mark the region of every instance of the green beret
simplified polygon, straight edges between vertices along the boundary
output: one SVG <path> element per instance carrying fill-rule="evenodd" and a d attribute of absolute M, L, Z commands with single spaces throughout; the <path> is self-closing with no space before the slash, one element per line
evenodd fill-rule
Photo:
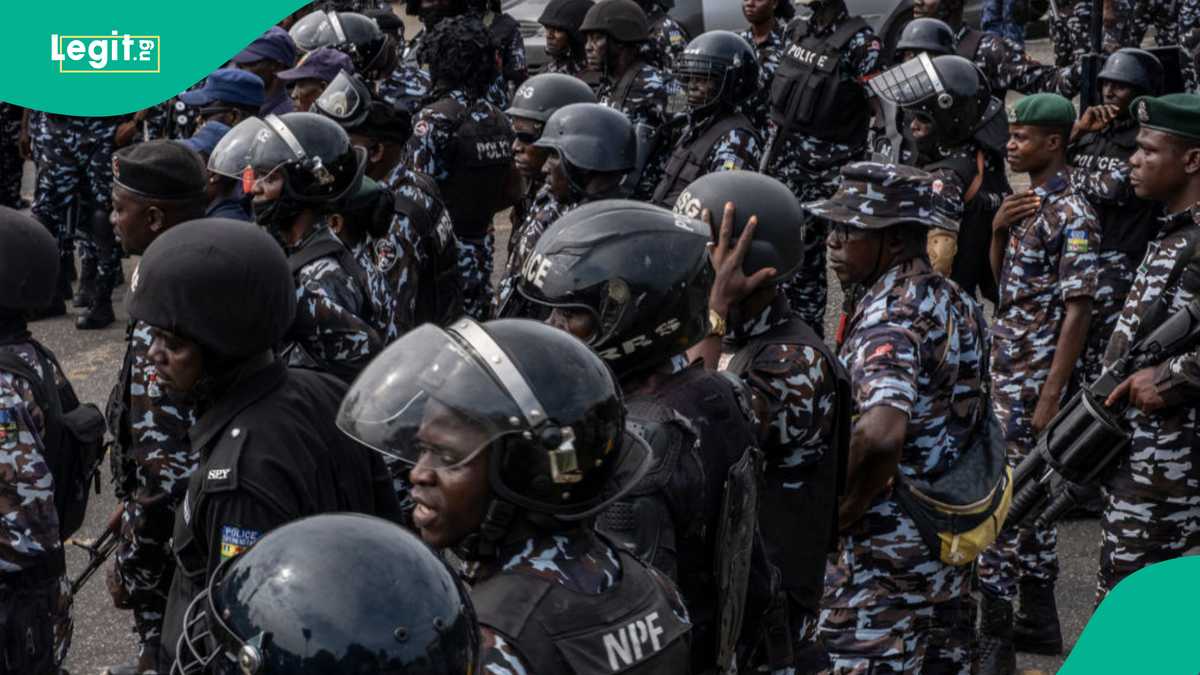
<path fill-rule="evenodd" d="M 1071 126 L 1076 118 L 1075 108 L 1071 102 L 1061 95 L 1050 93 L 1039 93 L 1022 98 L 1008 112 L 1008 124 L 1058 127 Z"/>
<path fill-rule="evenodd" d="M 1142 127 L 1168 133 L 1195 140 L 1200 140 L 1200 95 L 1179 93 L 1157 97 L 1143 96 L 1135 99 L 1132 105 L 1134 115 Z"/>

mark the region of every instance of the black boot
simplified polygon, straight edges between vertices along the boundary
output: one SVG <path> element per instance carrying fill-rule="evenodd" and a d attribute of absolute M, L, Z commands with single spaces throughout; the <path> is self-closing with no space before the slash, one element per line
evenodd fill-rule
<path fill-rule="evenodd" d="M 1019 608 L 1015 618 L 1013 637 L 1016 650 L 1022 652 L 1049 655 L 1060 655 L 1063 650 L 1062 634 L 1057 609 L 1053 583 L 1033 580 L 1020 581 Z"/>
<path fill-rule="evenodd" d="M 73 299 L 72 305 L 77 308 L 90 307 L 94 301 L 96 282 L 96 262 L 94 258 L 89 257 L 82 260 L 78 289 Z"/>
<path fill-rule="evenodd" d="M 978 675 L 1014 675 L 1016 671 L 1016 659 L 1013 644 L 1013 611 L 1011 602 L 982 591 L 981 619 L 978 649 Z"/>
<path fill-rule="evenodd" d="M 113 279 L 98 276 L 96 283 L 96 289 L 93 304 L 82 314 L 76 319 L 76 327 L 80 330 L 97 330 L 105 328 L 115 322 L 115 316 L 111 300 Z"/>

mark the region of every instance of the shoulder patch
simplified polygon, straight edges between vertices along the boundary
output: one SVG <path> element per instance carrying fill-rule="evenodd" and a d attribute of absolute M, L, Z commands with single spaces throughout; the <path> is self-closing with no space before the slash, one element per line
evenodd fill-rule
<path fill-rule="evenodd" d="M 232 526 L 223 526 L 221 532 L 220 556 L 222 561 L 237 556 L 255 544 L 262 536 L 262 531 L 241 528 Z"/>
<path fill-rule="evenodd" d="M 238 466 L 241 452 L 248 434 L 245 430 L 239 427 L 233 427 L 223 433 L 217 442 L 208 460 L 200 469 L 203 473 L 202 493 L 214 493 L 235 490 L 238 486 Z"/>
<path fill-rule="evenodd" d="M 1067 231 L 1067 238 L 1066 247 L 1068 252 L 1073 253 L 1087 253 L 1089 249 L 1088 231 L 1081 229 L 1073 229 Z"/>
<path fill-rule="evenodd" d="M 396 248 L 392 242 L 386 239 L 378 239 L 374 246 L 374 250 L 377 270 L 386 273 L 395 266 L 398 256 Z"/>
<path fill-rule="evenodd" d="M 415 136 L 423 137 L 427 135 L 429 131 L 429 125 L 427 121 L 421 119 L 414 127 L 413 132 Z"/>

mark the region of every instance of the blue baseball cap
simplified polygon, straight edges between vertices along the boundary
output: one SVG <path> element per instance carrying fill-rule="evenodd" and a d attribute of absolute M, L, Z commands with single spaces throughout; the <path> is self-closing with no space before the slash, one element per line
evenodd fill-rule
<path fill-rule="evenodd" d="M 295 67 L 278 73 L 277 77 L 281 80 L 290 82 L 305 79 L 316 79 L 329 83 L 343 70 L 349 73 L 354 74 L 354 68 L 350 57 L 342 51 L 329 47 L 322 47 L 306 54 Z"/>
<path fill-rule="evenodd" d="M 266 60 L 270 60 L 291 67 L 296 63 L 297 49 L 294 42 L 288 32 L 277 26 L 272 26 L 268 31 L 248 45 L 232 58 L 232 62 L 239 64 L 251 63 Z"/>
<path fill-rule="evenodd" d="M 210 155 L 218 143 L 230 129 L 230 125 L 214 120 L 208 120 L 191 137 L 177 142 L 205 156 Z"/>
<path fill-rule="evenodd" d="M 218 101 L 256 110 L 261 107 L 265 99 L 265 87 L 261 78 L 253 73 L 234 68 L 223 68 L 211 73 L 206 80 L 204 86 L 198 89 L 181 93 L 177 96 L 183 103 L 195 107 L 202 107 Z"/>

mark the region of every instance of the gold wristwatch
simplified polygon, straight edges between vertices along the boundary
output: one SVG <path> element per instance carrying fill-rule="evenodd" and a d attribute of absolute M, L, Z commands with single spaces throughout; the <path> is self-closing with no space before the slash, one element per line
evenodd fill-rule
<path fill-rule="evenodd" d="M 708 316 L 711 328 L 710 328 L 709 336 L 725 337 L 727 330 L 726 319 L 713 309 L 709 309 Z"/>

